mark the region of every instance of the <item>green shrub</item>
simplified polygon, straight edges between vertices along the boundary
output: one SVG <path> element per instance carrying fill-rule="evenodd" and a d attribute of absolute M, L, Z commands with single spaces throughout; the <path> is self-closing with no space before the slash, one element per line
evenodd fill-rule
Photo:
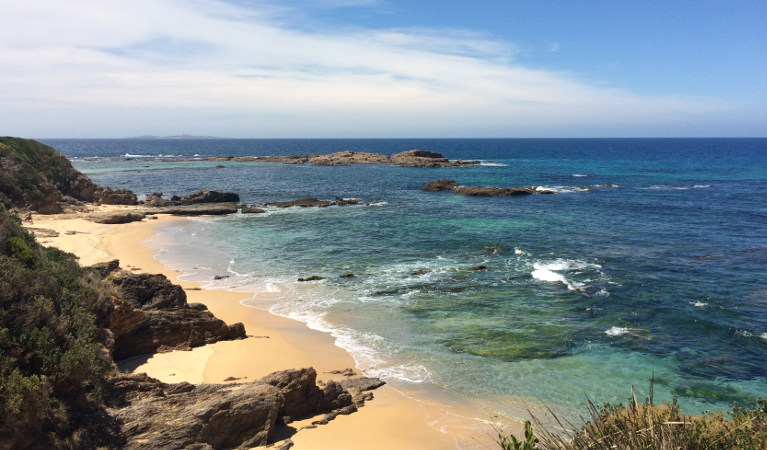
<path fill-rule="evenodd" d="M 653 405 L 651 381 L 650 396 L 640 405 L 633 395 L 629 406 L 605 404 L 598 408 L 589 400 L 590 420 L 580 427 L 575 427 L 568 423 L 564 426 L 559 418 L 553 416 L 562 429 L 575 429 L 579 431 L 560 433 L 549 431 L 537 418 L 533 418 L 538 426 L 540 442 L 544 448 L 559 449 L 707 449 L 715 450 L 734 449 L 767 449 L 767 402 L 760 397 L 752 408 L 733 407 L 731 413 L 708 413 L 698 416 L 688 416 L 681 413 L 676 398 L 671 402 L 660 405 Z M 519 441 L 512 436 L 501 437 L 499 444 L 504 450 L 526 448 L 519 445 L 538 442 L 533 434 L 531 424 L 526 422 L 525 441 Z"/>
<path fill-rule="evenodd" d="M 76 447 L 88 440 L 86 430 L 94 428 L 85 418 L 103 410 L 99 395 L 105 377 L 114 366 L 106 355 L 99 337 L 107 335 L 102 328 L 110 306 L 109 290 L 86 274 L 72 255 L 57 249 L 40 247 L 28 233 L 20 227 L 20 221 L 0 206 L 0 412 L 0 448 L 51 447 Z"/>

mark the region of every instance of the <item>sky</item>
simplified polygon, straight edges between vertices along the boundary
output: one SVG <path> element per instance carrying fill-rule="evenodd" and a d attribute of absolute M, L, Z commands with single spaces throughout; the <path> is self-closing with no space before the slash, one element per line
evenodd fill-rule
<path fill-rule="evenodd" d="M 33 138 L 118 138 L 142 135 L 200 135 L 239 138 L 574 137 L 767 137 L 767 2 L 763 0 L 698 1 L 678 0 L 440 0 L 302 0 L 292 1 L 260 0 L 5 0 L 0 29 L 0 134 Z"/>

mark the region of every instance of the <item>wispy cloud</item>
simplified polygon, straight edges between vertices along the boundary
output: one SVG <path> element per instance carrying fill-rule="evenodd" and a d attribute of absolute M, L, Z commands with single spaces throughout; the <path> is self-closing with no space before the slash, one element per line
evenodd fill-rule
<path fill-rule="evenodd" d="M 65 114 L 75 120 L 94 119 L 91 135 L 127 135 L 147 132 L 172 133 L 179 121 L 187 121 L 189 131 L 240 136 L 272 136 L 511 135 L 589 127 L 685 120 L 725 107 L 714 100 L 647 96 L 578 81 L 564 73 L 527 68 L 515 62 L 515 46 L 473 31 L 418 28 L 364 30 L 352 27 L 332 30 L 298 28 L 291 20 L 291 10 L 275 6 L 247 6 L 212 0 L 137 0 L 130 2 L 111 0 L 33 0 L 4 6 L 4 25 L 0 32 L 0 117 L 4 133 L 46 135 L 67 132 Z M 320 2 L 326 7 L 358 5 L 369 1 L 337 0 Z M 45 118 L 54 116 L 47 132 Z"/>

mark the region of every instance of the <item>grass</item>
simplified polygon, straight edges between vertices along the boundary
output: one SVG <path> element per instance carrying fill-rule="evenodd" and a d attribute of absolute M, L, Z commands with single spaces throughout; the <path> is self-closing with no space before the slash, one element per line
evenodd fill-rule
<path fill-rule="evenodd" d="M 638 402 L 632 388 L 632 395 L 628 405 L 606 403 L 599 407 L 588 399 L 589 418 L 580 428 L 562 420 L 549 410 L 550 414 L 563 431 L 550 431 L 538 418 L 531 414 L 535 426 L 526 421 L 526 438 L 522 442 L 511 436 L 500 436 L 499 444 L 504 450 L 541 448 L 566 450 L 583 449 L 595 450 L 620 449 L 712 449 L 767 449 L 767 402 L 760 397 L 752 407 L 745 408 L 735 405 L 729 413 L 706 413 L 696 416 L 683 415 L 676 400 L 656 406 L 653 401 L 653 381 L 650 382 L 650 394 L 642 404 Z"/>

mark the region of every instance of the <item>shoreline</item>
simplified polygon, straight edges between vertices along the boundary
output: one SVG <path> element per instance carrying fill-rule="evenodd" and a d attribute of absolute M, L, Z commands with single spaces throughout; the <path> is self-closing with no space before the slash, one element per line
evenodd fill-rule
<path fill-rule="evenodd" d="M 185 290 L 189 303 L 203 303 L 217 317 L 227 323 L 243 322 L 248 338 L 237 341 L 226 341 L 182 351 L 139 356 L 120 361 L 117 365 L 121 370 L 143 372 L 164 382 L 223 383 L 228 378 L 243 381 L 253 381 L 275 371 L 292 368 L 315 367 L 319 380 L 326 381 L 340 377 L 329 372 L 352 368 L 358 372 L 354 359 L 347 351 L 335 345 L 335 339 L 328 333 L 311 329 L 303 322 L 275 315 L 266 310 L 247 306 L 240 302 L 254 298 L 252 293 L 211 290 L 202 289 L 198 282 L 179 280 L 181 273 L 158 262 L 152 249 L 142 243 L 152 236 L 157 223 L 187 218 L 159 215 L 156 219 L 117 225 L 96 224 L 71 213 L 49 216 L 34 214 L 32 223 L 25 223 L 25 227 L 54 230 L 60 234 L 56 237 L 39 236 L 38 241 L 44 245 L 55 246 L 77 255 L 83 266 L 119 258 L 122 268 L 136 272 L 161 273 Z M 325 425 L 278 438 L 290 438 L 297 449 L 358 448 L 442 449 L 447 448 L 495 448 L 497 432 L 489 422 L 484 427 L 459 406 L 443 404 L 433 399 L 421 399 L 416 391 L 410 392 L 386 385 L 374 391 L 374 399 L 354 414 L 339 417 Z M 98 211 L 128 210 L 135 207 L 115 206 L 99 206 Z M 311 424 L 309 420 L 290 423 L 290 429 L 300 429 Z"/>

